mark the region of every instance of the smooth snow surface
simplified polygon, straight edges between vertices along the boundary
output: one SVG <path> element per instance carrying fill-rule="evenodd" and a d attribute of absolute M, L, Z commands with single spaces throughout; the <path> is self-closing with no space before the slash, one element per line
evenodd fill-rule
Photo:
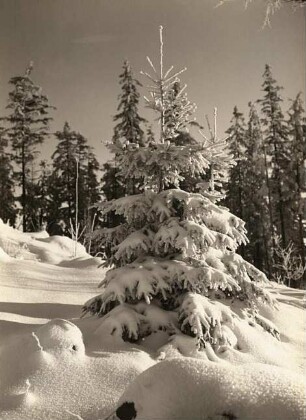
<path fill-rule="evenodd" d="M 77 258 L 73 258 L 73 242 L 68 238 L 47 236 L 45 232 L 34 234 L 23 234 L 0 222 L 0 420 L 102 420 L 106 418 L 133 419 L 129 415 L 135 411 L 137 419 L 211 419 L 281 419 L 303 419 L 305 340 L 304 292 L 275 285 L 270 290 L 279 303 L 277 310 L 265 305 L 260 306 L 258 315 L 275 324 L 280 333 L 280 342 L 259 325 L 251 322 L 241 301 L 230 306 L 240 316 L 221 325 L 228 342 L 214 350 L 209 346 L 202 352 L 192 350 L 192 338 L 178 334 L 170 341 L 167 333 L 159 331 L 146 338 L 143 342 L 134 345 L 123 342 L 119 333 L 126 320 L 119 320 L 116 326 L 106 319 L 90 318 L 80 319 L 81 305 L 100 292 L 97 288 L 105 273 L 99 258 L 91 258 L 79 244 Z M 147 312 L 157 325 L 164 323 L 164 311 L 139 303 L 139 314 Z"/>

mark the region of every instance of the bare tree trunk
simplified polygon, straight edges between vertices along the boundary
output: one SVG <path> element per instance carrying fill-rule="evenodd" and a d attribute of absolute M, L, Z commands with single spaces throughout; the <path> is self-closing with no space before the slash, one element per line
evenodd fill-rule
<path fill-rule="evenodd" d="M 265 145 L 264 148 L 264 154 L 265 172 L 265 176 L 267 189 L 268 195 L 268 204 L 270 223 L 270 228 L 272 243 L 272 247 L 275 248 L 275 243 L 273 225 L 273 214 L 271 198 L 271 189 L 269 180 L 268 169 L 267 155 Z"/>
<path fill-rule="evenodd" d="M 21 200 L 23 219 L 23 232 L 26 232 L 27 226 L 27 218 L 26 199 L 26 171 L 25 152 L 25 148 L 24 141 L 23 139 L 22 146 L 22 157 L 21 155 L 22 161 L 22 193 Z"/>

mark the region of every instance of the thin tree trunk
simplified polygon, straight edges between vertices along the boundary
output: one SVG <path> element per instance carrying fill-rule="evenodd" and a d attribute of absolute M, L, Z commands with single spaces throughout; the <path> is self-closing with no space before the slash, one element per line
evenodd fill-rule
<path fill-rule="evenodd" d="M 264 251 L 266 263 L 266 267 L 268 274 L 269 277 L 271 277 L 272 271 L 271 273 L 270 255 L 268 251 L 268 243 L 266 233 L 263 224 L 262 225 L 262 233 L 263 237 Z M 261 212 L 261 220 L 263 220 L 263 217 Z"/>
<path fill-rule="evenodd" d="M 22 192 L 21 201 L 23 216 L 23 232 L 26 232 L 27 227 L 27 223 L 26 204 L 26 173 L 25 150 L 24 139 L 22 142 L 22 157 L 21 155 L 22 161 Z"/>
<path fill-rule="evenodd" d="M 271 198 L 271 189 L 269 180 L 268 169 L 267 155 L 265 145 L 264 147 L 264 153 L 265 173 L 265 177 L 268 194 L 268 204 L 270 223 L 270 229 L 272 242 L 273 250 L 275 247 L 275 242 L 273 226 L 273 214 Z"/>
<path fill-rule="evenodd" d="M 304 236 L 303 215 L 302 216 L 303 208 L 303 204 L 301 196 L 302 190 L 302 179 L 299 166 L 299 162 L 297 162 L 297 187 L 298 191 L 297 191 L 300 202 L 300 203 L 302 207 L 301 209 L 299 205 L 298 224 L 299 237 L 300 247 L 300 253 L 303 267 L 305 267 L 306 263 L 305 253 Z M 300 287 L 302 288 L 303 284 L 303 280 L 306 284 L 306 270 L 305 270 L 301 279 Z"/>

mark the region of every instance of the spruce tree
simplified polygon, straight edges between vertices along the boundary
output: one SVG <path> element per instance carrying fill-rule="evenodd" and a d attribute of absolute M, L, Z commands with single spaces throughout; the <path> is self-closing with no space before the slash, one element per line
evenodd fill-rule
<path fill-rule="evenodd" d="M 123 71 L 119 76 L 119 83 L 121 88 L 121 92 L 118 97 L 119 103 L 117 109 L 118 113 L 114 116 L 113 120 L 116 124 L 114 128 L 114 134 L 112 140 L 113 145 L 128 142 L 140 144 L 144 144 L 145 140 L 145 134 L 141 126 L 146 123 L 146 120 L 140 116 L 138 110 L 140 94 L 138 90 L 142 85 L 134 76 L 129 62 L 125 60 L 123 66 Z M 116 198 L 125 194 L 127 190 L 136 193 L 142 185 L 142 180 L 129 180 L 128 182 L 120 178 L 117 159 L 117 155 L 103 166 L 104 174 L 102 178 L 102 189 L 107 199 Z M 121 219 L 113 215 L 108 215 L 106 222 L 107 226 L 114 226 Z M 113 193 L 112 198 L 109 194 Z"/>
<path fill-rule="evenodd" d="M 270 225 L 269 214 L 269 200 L 270 200 L 266 174 L 266 165 L 263 140 L 259 115 L 254 104 L 249 103 L 249 118 L 245 135 L 245 154 L 246 164 L 244 170 L 243 190 L 245 203 L 244 210 L 244 218 L 250 242 L 245 248 L 245 257 L 258 268 L 271 275 L 271 265 L 272 261 L 271 248 L 272 244 L 270 239 L 273 235 L 273 226 Z"/>
<path fill-rule="evenodd" d="M 5 222 L 9 222 L 12 227 L 15 223 L 17 210 L 15 206 L 14 185 L 12 177 L 13 173 L 13 168 L 11 162 L 11 156 L 8 150 L 8 140 L 6 137 L 4 129 L 0 127 L 0 219 Z"/>
<path fill-rule="evenodd" d="M 59 219 L 63 219 L 68 227 L 75 219 L 76 215 L 76 203 L 78 200 L 78 218 L 83 228 L 88 221 L 89 215 L 88 211 L 89 207 L 99 200 L 99 191 L 97 177 L 97 173 L 99 165 L 92 149 L 88 146 L 86 137 L 77 132 L 72 130 L 67 122 L 66 122 L 62 131 L 55 132 L 55 135 L 58 141 L 55 151 L 52 156 L 53 170 L 51 175 L 50 196 L 57 200 L 55 207 L 52 203 L 50 207 L 49 221 Z M 78 184 L 76 187 L 77 177 L 78 173 Z"/>
<path fill-rule="evenodd" d="M 7 108 L 12 112 L 6 117 L 2 118 L 9 126 L 7 133 L 14 153 L 13 157 L 15 173 L 14 173 L 17 184 L 21 189 L 21 194 L 18 199 L 22 207 L 23 225 L 24 232 L 29 228 L 28 221 L 29 214 L 31 207 L 29 202 L 30 200 L 31 187 L 30 183 L 31 177 L 31 167 L 37 155 L 37 146 L 42 144 L 48 133 L 48 125 L 51 119 L 48 115 L 49 111 L 52 107 L 48 105 L 48 100 L 47 96 L 43 95 L 40 87 L 35 84 L 31 77 L 33 67 L 31 63 L 23 76 L 12 77 L 9 82 L 13 89 L 9 94 L 9 102 Z"/>
<path fill-rule="evenodd" d="M 137 89 L 142 86 L 139 81 L 134 76 L 129 62 L 126 60 L 123 65 L 123 71 L 119 76 L 119 83 L 121 87 L 121 92 L 118 98 L 119 100 L 119 104 L 117 109 L 118 113 L 114 116 L 113 120 L 117 123 L 114 130 L 114 142 L 121 141 L 142 144 L 144 141 L 144 132 L 140 126 L 147 121 L 138 114 L 138 107 L 140 95 Z"/>
<path fill-rule="evenodd" d="M 261 120 L 263 127 L 264 140 L 268 155 L 270 155 L 270 161 L 271 175 L 270 180 L 271 198 L 271 202 L 273 213 L 273 224 L 276 229 L 276 233 L 281 236 L 282 246 L 285 248 L 288 242 L 288 228 L 291 229 L 286 224 L 289 206 L 291 185 L 288 169 L 290 165 L 290 153 L 288 129 L 286 121 L 281 108 L 282 99 L 280 93 L 282 88 L 278 86 L 276 80 L 273 78 L 270 66 L 266 65 L 263 77 L 264 79 L 263 86 L 264 98 L 258 101 L 261 105 L 263 117 Z"/>
<path fill-rule="evenodd" d="M 103 293 L 84 304 L 84 313 L 96 314 L 103 317 L 101 321 L 105 328 L 104 332 L 128 341 L 135 341 L 160 329 L 172 334 L 172 342 L 189 339 L 190 345 L 207 346 L 212 343 L 215 352 L 226 340 L 230 321 L 234 315 L 232 310 L 218 300 L 239 298 L 252 305 L 259 296 L 266 301 L 270 301 L 269 295 L 262 287 L 262 282 L 267 281 L 265 275 L 234 252 L 239 244 L 247 241 L 243 221 L 215 203 L 208 186 L 203 193 L 190 193 L 179 189 L 179 183 L 183 172 L 196 177 L 210 169 L 213 161 L 220 162 L 220 150 L 225 151 L 227 145 L 216 137 L 214 147 L 210 142 L 182 145 L 177 145 L 165 137 L 164 115 L 165 109 L 164 99 L 177 75 L 171 73 L 171 69 L 164 72 L 162 27 L 160 31 L 161 49 L 159 71 L 151 64 L 155 76 L 148 76 L 154 85 L 151 89 L 152 98 L 148 104 L 158 114 L 160 126 L 160 140 L 154 144 L 128 143 L 114 146 L 114 151 L 120 158 L 120 169 L 122 177 L 144 178 L 145 192 L 101 203 L 100 209 L 105 214 L 114 210 L 125 219 L 118 227 L 105 230 L 105 237 L 113 252 L 106 262 L 107 266 L 112 266 L 101 283 Z M 273 333 L 272 329 L 261 318 L 260 323 Z M 254 314 L 254 322 L 259 320 Z"/>
<path fill-rule="evenodd" d="M 48 164 L 46 160 L 42 160 L 39 164 L 38 174 L 35 180 L 32 181 L 31 186 L 31 192 L 30 197 L 32 197 L 32 201 L 31 210 L 29 217 L 32 225 L 32 229 L 36 231 L 42 229 L 47 222 L 48 214 L 48 208 L 50 203 L 48 193 L 50 181 L 50 169 Z"/>
<path fill-rule="evenodd" d="M 229 136 L 230 151 L 237 164 L 230 169 L 230 179 L 227 188 L 228 189 L 225 203 L 234 214 L 243 219 L 244 217 L 244 210 L 246 205 L 243 188 L 244 188 L 246 163 L 245 146 L 245 139 L 246 131 L 245 120 L 243 115 L 235 105 L 233 112 L 233 116 L 231 120 L 231 126 L 226 132 Z"/>

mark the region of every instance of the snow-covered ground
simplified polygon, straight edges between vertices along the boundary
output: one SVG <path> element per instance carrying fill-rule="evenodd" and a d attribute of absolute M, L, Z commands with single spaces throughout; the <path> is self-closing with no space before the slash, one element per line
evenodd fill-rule
<path fill-rule="evenodd" d="M 275 324 L 280 332 L 280 341 L 260 327 L 249 323 L 247 319 L 238 321 L 232 329 L 231 344 L 216 354 L 210 348 L 200 354 L 181 355 L 188 352 L 188 337 L 183 337 L 177 342 L 166 342 L 165 332 L 157 333 L 143 341 L 142 345 L 124 343 L 116 336 L 110 335 L 106 324 L 95 318 L 80 319 L 82 303 L 98 293 L 97 286 L 103 277 L 104 268 L 97 268 L 102 260 L 89 257 L 81 244 L 77 250 L 77 258 L 73 257 L 74 249 L 72 241 L 62 237 L 49 237 L 45 232 L 33 235 L 18 232 L 0 223 L 0 419 L 19 420 L 51 420 L 147 419 L 305 419 L 305 391 L 304 372 L 305 328 L 304 292 L 276 285 L 271 290 L 279 302 L 277 310 L 261 305 L 260 314 Z M 241 313 L 241 304 L 237 303 L 234 310 Z"/>

